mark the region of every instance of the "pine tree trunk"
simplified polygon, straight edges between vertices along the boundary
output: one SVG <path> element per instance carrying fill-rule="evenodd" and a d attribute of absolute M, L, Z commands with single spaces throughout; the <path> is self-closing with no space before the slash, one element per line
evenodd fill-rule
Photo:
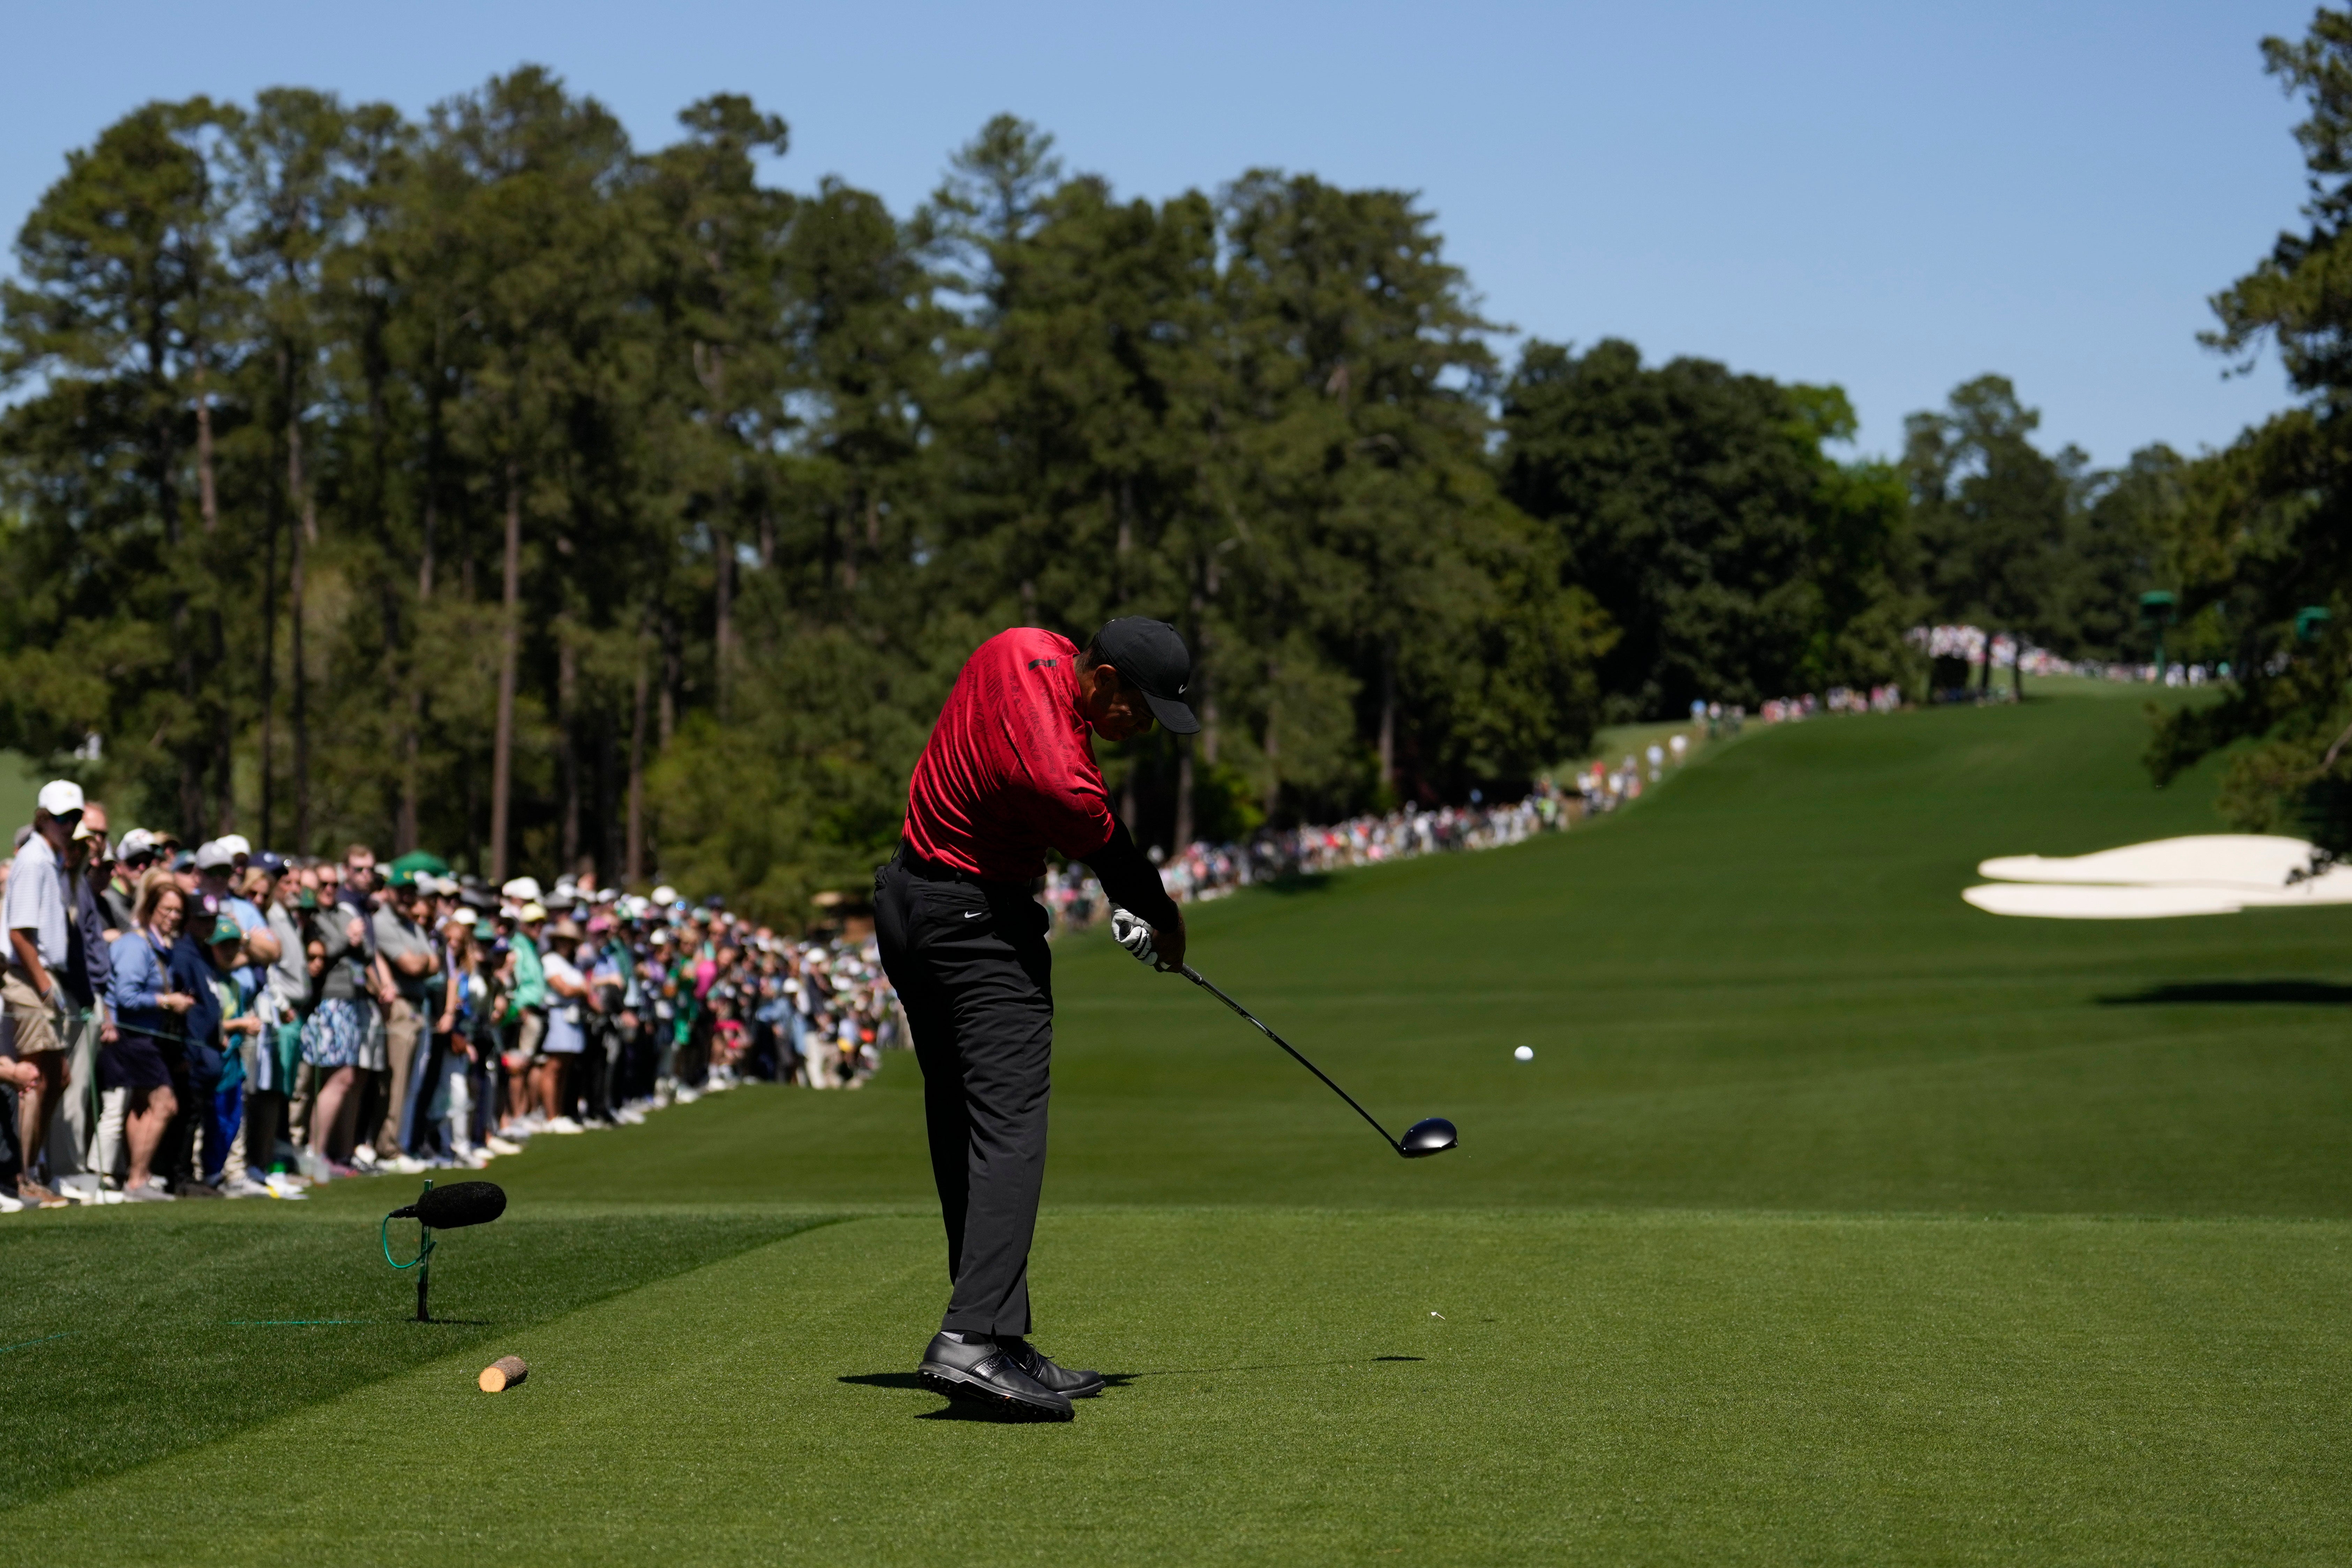
<path fill-rule="evenodd" d="M 195 387 L 196 452 L 200 519 L 207 539 L 217 533 L 218 513 L 213 433 L 204 342 L 191 345 Z M 234 771 L 235 716 L 225 695 L 215 706 L 213 744 L 213 818 L 215 833 L 226 834 L 234 828 Z M 207 612 L 211 666 L 217 675 L 228 668 L 224 618 L 217 605 Z"/>
<path fill-rule="evenodd" d="M 284 510 L 284 497 L 273 493 L 267 514 L 262 611 L 263 653 L 260 671 L 259 802 L 260 841 L 266 846 L 275 841 L 274 822 L 276 765 L 274 737 L 276 669 L 275 664 L 277 603 L 276 549 Z"/>
<path fill-rule="evenodd" d="M 304 476 L 299 423 L 289 409 L 288 430 L 288 489 L 296 507 L 290 540 L 289 589 L 290 716 L 293 748 L 294 831 L 297 852 L 310 853 L 310 743 L 307 706 L 305 629 L 307 549 L 316 537 L 315 509 Z"/>
<path fill-rule="evenodd" d="M 714 653 L 717 716 L 723 724 L 730 716 L 730 701 L 735 656 L 733 616 L 734 566 L 733 538 L 727 531 L 713 528 L 715 624 Z"/>
<path fill-rule="evenodd" d="M 200 516 L 206 534 L 216 532 L 218 517 L 213 429 L 203 345 L 196 346 L 194 357 L 194 377 L 196 391 L 197 463 L 199 487 Z"/>
<path fill-rule="evenodd" d="M 196 394 L 195 407 L 199 515 L 205 534 L 209 538 L 217 532 L 218 514 L 211 413 L 206 382 L 205 346 L 200 340 L 191 345 Z M 225 834 L 234 828 L 234 714 L 225 697 L 215 705 L 212 747 L 213 795 L 211 817 L 215 833 Z M 215 679 L 227 669 L 224 618 L 216 606 L 208 612 L 209 654 Z"/>
<path fill-rule="evenodd" d="M 1378 740 L 1379 779 L 1383 792 L 1392 800 L 1395 795 L 1395 730 L 1396 712 L 1395 645 L 1391 639 L 1383 644 L 1381 664 L 1382 693 Z"/>
<path fill-rule="evenodd" d="M 1219 557 L 1212 550 L 1203 570 L 1204 594 L 1194 614 L 1199 635 L 1194 653 L 1193 685 L 1199 698 L 1196 708 L 1202 722 L 1201 754 L 1203 763 L 1213 771 L 1218 763 L 1218 713 L 1215 685 L 1210 672 L 1210 636 L 1206 627 L 1205 607 L 1215 601 L 1220 588 Z"/>
<path fill-rule="evenodd" d="M 422 672 L 412 666 L 407 694 L 407 717 L 404 740 L 402 788 L 396 841 L 414 850 L 421 841 L 421 737 L 425 716 L 425 694 Z M 417 596 L 420 632 L 425 610 L 434 592 L 437 526 L 438 409 L 436 404 L 433 437 L 428 441 L 427 469 L 421 521 Z"/>
<path fill-rule="evenodd" d="M 677 630 L 674 618 L 665 610 L 659 622 L 662 654 L 662 675 L 657 695 L 658 751 L 666 753 L 674 737 L 682 673 L 682 660 L 677 643 Z"/>
<path fill-rule="evenodd" d="M 645 788 L 645 756 L 649 703 L 649 674 L 641 645 L 635 672 L 633 717 L 627 786 L 627 811 L 625 883 L 633 889 L 642 883 L 645 873 L 644 799 Z"/>
<path fill-rule="evenodd" d="M 156 384 L 148 436 L 157 506 L 164 533 L 173 589 L 171 600 L 172 638 L 183 723 L 193 719 L 197 709 L 195 653 L 189 634 L 190 598 L 184 586 L 187 563 L 181 559 L 182 522 L 179 513 L 172 425 L 173 415 L 164 372 L 164 352 L 159 338 L 150 340 L 149 370 Z M 181 832 L 192 839 L 205 836 L 207 820 L 203 799 L 203 747 L 174 737 Z"/>
<path fill-rule="evenodd" d="M 1193 841 L 1194 815 L 1193 807 L 1193 784 L 1194 769 L 1192 737 L 1178 737 L 1177 797 L 1174 838 L 1176 852 L 1181 852 Z"/>
<path fill-rule="evenodd" d="M 857 532 L 852 526 L 849 515 L 844 512 L 839 520 L 838 528 L 841 545 L 840 586 L 845 596 L 854 591 L 857 580 Z M 848 612 L 845 602 L 844 614 Z"/>
<path fill-rule="evenodd" d="M 1266 767 L 1266 781 L 1262 799 L 1262 810 L 1269 821 L 1274 817 L 1278 802 L 1281 783 L 1278 716 L 1278 699 L 1272 695 L 1278 684 L 1278 665 L 1269 661 L 1267 671 L 1269 694 L 1265 724 L 1262 748 Z"/>
<path fill-rule="evenodd" d="M 570 637 L 559 635 L 558 662 L 557 719 L 564 796 L 561 831 L 560 864 L 566 873 L 577 873 L 581 841 L 581 770 L 576 733 L 577 653 Z"/>
<path fill-rule="evenodd" d="M 387 572 L 378 581 L 379 606 L 383 639 L 382 672 L 384 683 L 384 713 L 388 721 L 398 722 L 397 743 L 393 751 L 404 761 L 409 752 L 410 727 L 407 724 L 407 684 L 404 679 L 400 658 L 400 623 L 396 593 L 391 576 Z M 394 822 L 394 852 L 401 855 L 415 848 L 413 822 L 405 814 L 406 790 L 404 779 Z"/>
<path fill-rule="evenodd" d="M 493 744 L 491 820 L 489 856 L 491 882 L 502 884 L 509 877 L 512 751 L 520 640 L 520 562 L 521 530 L 521 476 L 519 460 L 510 456 L 506 465 L 507 487 L 503 571 L 500 658 Z"/>
<path fill-rule="evenodd" d="M 215 834 L 227 834 L 235 829 L 234 763 L 235 742 L 235 713 L 224 690 L 214 706 L 213 758 L 213 818 Z M 207 612 L 211 662 L 216 679 L 225 674 L 228 667 L 224 616 L 216 607 Z"/>

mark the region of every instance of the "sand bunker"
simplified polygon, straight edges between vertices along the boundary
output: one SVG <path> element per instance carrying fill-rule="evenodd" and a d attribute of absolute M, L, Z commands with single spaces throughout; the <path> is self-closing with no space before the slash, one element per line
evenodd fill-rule
<path fill-rule="evenodd" d="M 2006 856 L 1984 861 L 1979 874 L 2002 880 L 1968 888 L 1961 896 L 1973 906 L 2000 915 L 2074 919 L 2145 919 L 2233 913 L 2245 908 L 2352 904 L 2352 865 L 2335 865 L 2313 876 L 2315 847 L 2304 841 L 2275 835 L 2197 835 L 2146 842 L 2075 857 Z"/>

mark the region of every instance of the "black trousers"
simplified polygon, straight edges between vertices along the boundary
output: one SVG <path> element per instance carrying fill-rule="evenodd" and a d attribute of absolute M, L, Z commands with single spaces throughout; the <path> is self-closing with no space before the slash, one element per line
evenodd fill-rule
<path fill-rule="evenodd" d="M 1053 1021 L 1047 914 L 1020 884 L 930 880 L 907 866 L 902 854 L 876 873 L 876 929 L 883 963 L 906 1009 L 925 1083 L 925 1106 L 931 1161 L 947 1235 L 951 1298 L 941 1328 L 961 1333 L 1025 1335 L 1032 1326 L 1026 1269 L 1041 1193 L 1046 1143 Z"/>

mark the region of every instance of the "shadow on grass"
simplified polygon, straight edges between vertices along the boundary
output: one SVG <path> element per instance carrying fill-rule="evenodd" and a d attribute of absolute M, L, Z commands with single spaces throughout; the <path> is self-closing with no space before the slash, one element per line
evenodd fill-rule
<path fill-rule="evenodd" d="M 1019 1416 L 1012 1416 L 992 1406 L 946 1399 L 915 1375 L 899 1373 L 845 1375 L 836 1380 L 844 1384 L 900 1391 L 922 1392 L 942 1400 L 939 1406 L 918 1413 L 915 1418 L 928 1421 L 974 1422 L 988 1424 L 1024 1424 Z M 1117 1386 L 1123 1379 L 1106 1377 L 1107 1385 Z"/>
<path fill-rule="evenodd" d="M 824 1218 L 781 1214 L 597 1214 L 573 1218 L 509 1218 L 467 1240 L 461 1267 L 436 1281 L 434 1319 L 415 1322 L 414 1284 L 384 1267 L 370 1216 L 256 1211 L 231 1204 L 232 1213 L 199 1218 L 151 1209 L 58 1217 L 64 1224 L 0 1223 L 0 1386 L 6 1389 L 12 1445 L 0 1474 L 0 1511 L 222 1438 L 478 1344 L 494 1356 L 499 1337 L 806 1230 Z"/>
<path fill-rule="evenodd" d="M 222 1320 L 223 1326 L 252 1328 L 298 1328 L 336 1326 L 362 1326 L 409 1325 L 427 1327 L 483 1327 L 499 1326 L 493 1321 L 441 1317 L 421 1320 L 409 1316 L 385 1318 L 343 1319 Z"/>
<path fill-rule="evenodd" d="M 1333 880 L 1328 873 L 1286 873 L 1269 881 L 1258 883 L 1255 885 L 1278 894 L 1292 895 L 1321 892 L 1328 889 Z"/>
<path fill-rule="evenodd" d="M 1214 1367 L 1162 1369 L 1130 1373 L 1108 1373 L 1102 1375 L 1107 1387 L 1124 1387 L 1144 1378 L 1175 1375 L 1212 1375 L 1225 1373 L 1307 1369 L 1383 1363 L 1419 1363 L 1427 1358 L 1409 1355 L 1379 1355 L 1360 1362 L 1356 1357 L 1298 1363 L 1270 1364 Z M 835 1380 L 845 1385 L 904 1391 L 931 1391 L 918 1375 L 909 1372 L 842 1375 Z"/>
<path fill-rule="evenodd" d="M 2352 1006 L 2352 986 L 2299 979 L 2272 979 L 2264 980 L 2189 982 L 2152 987 L 2139 992 L 2098 998 L 2102 1006 L 2145 1006 L 2270 1003 L 2319 1006 Z"/>

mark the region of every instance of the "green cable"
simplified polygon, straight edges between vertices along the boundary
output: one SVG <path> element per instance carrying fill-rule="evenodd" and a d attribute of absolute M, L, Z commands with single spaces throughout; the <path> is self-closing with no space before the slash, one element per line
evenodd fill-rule
<path fill-rule="evenodd" d="M 380 1240 L 386 1262 L 396 1270 L 405 1270 L 415 1267 L 425 1261 L 436 1245 L 430 1228 L 420 1227 L 420 1249 L 416 1257 L 404 1264 L 394 1259 L 389 1248 L 388 1230 L 391 1215 L 387 1214 L 380 1228 Z"/>
<path fill-rule="evenodd" d="M 386 1262 L 396 1270 L 404 1270 L 421 1265 L 429 1255 L 435 1245 L 430 1228 L 420 1223 L 420 1249 L 416 1258 L 404 1264 L 395 1261 L 389 1249 L 388 1229 L 391 1214 L 387 1214 L 380 1228 L 380 1240 Z M 433 1180 L 427 1176 L 420 1198 L 433 1189 Z"/>

